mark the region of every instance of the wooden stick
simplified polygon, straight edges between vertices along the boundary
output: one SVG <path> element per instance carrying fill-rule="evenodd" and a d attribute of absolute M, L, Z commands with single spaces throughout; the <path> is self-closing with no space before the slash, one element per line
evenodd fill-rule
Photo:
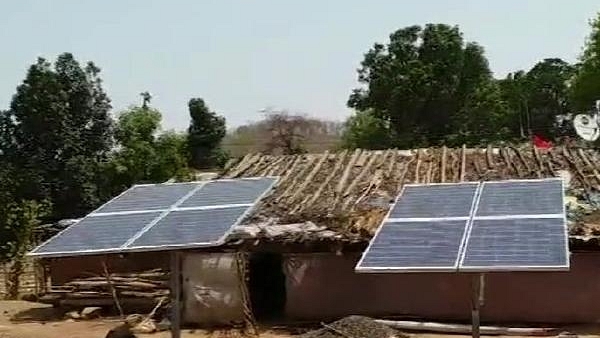
<path fill-rule="evenodd" d="M 334 178 L 336 177 L 337 173 L 341 168 L 346 157 L 347 152 L 345 149 L 341 154 L 337 155 L 338 159 L 336 163 L 330 173 L 328 177 L 322 183 L 314 194 L 310 197 L 310 193 L 305 199 L 302 203 L 304 209 L 304 205 L 311 205 L 319 198 L 323 191 Z M 310 198 L 309 201 L 307 198 Z"/>
<path fill-rule="evenodd" d="M 319 171 L 322 165 L 326 162 L 329 157 L 329 152 L 325 151 L 321 157 L 318 163 L 314 166 L 312 170 L 304 180 L 300 186 L 296 190 L 294 194 L 290 197 L 289 202 L 292 203 L 296 200 L 298 196 L 301 196 L 301 194 L 308 185 L 313 182 L 313 179 Z"/>
<path fill-rule="evenodd" d="M 492 169 L 494 168 L 493 153 L 493 148 L 491 144 L 489 145 L 488 146 L 486 152 L 486 158 L 488 169 Z"/>
<path fill-rule="evenodd" d="M 172 313 L 171 322 L 171 338 L 181 338 L 181 301 L 180 297 L 181 289 L 181 264 L 180 253 L 176 251 L 171 253 L 171 283 L 172 281 L 171 290 L 171 309 Z"/>
<path fill-rule="evenodd" d="M 542 174 L 544 170 L 544 166 L 539 152 L 537 148 L 538 147 L 533 146 L 533 153 L 536 160 L 537 164 L 539 168 L 536 172 L 537 172 L 538 179 L 539 178 L 543 178 L 543 174 Z"/>
<path fill-rule="evenodd" d="M 366 165 L 364 165 L 361 171 L 357 177 L 351 181 L 349 186 L 347 187 L 342 196 L 345 197 L 349 195 L 355 187 L 355 186 L 361 182 L 364 177 L 368 174 L 371 166 L 372 166 L 376 159 L 378 155 L 375 153 L 370 154 L 365 152 L 365 158 L 369 156 L 370 155 L 371 156 Z"/>
<path fill-rule="evenodd" d="M 121 306 L 120 302 L 118 298 L 117 292 L 111 280 L 108 268 L 106 263 L 106 259 L 105 258 L 102 262 L 104 273 L 108 284 L 112 294 L 113 299 L 121 317 L 124 317 L 124 312 Z"/>
<path fill-rule="evenodd" d="M 579 155 L 582 160 L 583 160 L 587 167 L 591 168 L 594 175 L 594 176 L 599 183 L 600 181 L 600 174 L 596 168 L 591 162 L 586 155 L 582 149 L 579 149 L 578 152 Z"/>
<path fill-rule="evenodd" d="M 157 303 L 157 304 L 141 323 L 144 323 L 150 321 L 150 319 L 154 316 L 156 312 L 160 307 L 163 303 L 165 301 L 166 297 L 161 297 Z"/>
<path fill-rule="evenodd" d="M 461 161 L 460 174 L 460 181 L 463 182 L 465 178 L 466 164 L 466 144 L 463 144 L 462 149 Z"/>
<path fill-rule="evenodd" d="M 441 176 L 440 180 L 442 184 L 443 183 L 446 181 L 446 163 L 447 147 L 445 146 L 444 145 L 442 149 L 441 162 Z"/>
<path fill-rule="evenodd" d="M 337 195 L 341 195 L 344 191 L 345 183 L 353 168 L 356 162 L 360 156 L 361 154 L 361 149 L 356 149 L 353 154 L 348 163 L 335 189 L 335 191 Z"/>

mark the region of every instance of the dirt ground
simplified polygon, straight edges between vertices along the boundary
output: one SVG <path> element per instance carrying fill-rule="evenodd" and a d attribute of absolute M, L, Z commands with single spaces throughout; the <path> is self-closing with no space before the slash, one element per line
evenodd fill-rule
<path fill-rule="evenodd" d="M 84 321 L 63 320 L 63 314 L 46 305 L 21 301 L 0 301 L 0 338 L 104 338 L 108 331 L 120 323 L 119 319 L 108 319 Z M 235 331 L 215 331 L 211 332 L 199 330 L 182 330 L 182 338 L 234 338 L 241 337 L 241 334 Z M 288 338 L 292 336 L 285 333 L 265 332 L 259 337 L 264 338 Z M 170 332 L 162 332 L 148 335 L 136 334 L 140 338 L 165 338 L 170 337 Z"/>
<path fill-rule="evenodd" d="M 46 305 L 21 301 L 0 301 L 0 338 L 103 338 L 110 329 L 119 324 L 119 319 L 108 319 L 84 321 L 63 320 L 63 314 Z M 236 331 L 221 331 L 183 330 L 181 338 L 241 338 L 242 334 Z M 576 333 L 583 338 L 600 338 L 600 327 L 596 326 L 591 327 L 570 327 L 564 329 Z M 260 333 L 260 338 L 288 338 L 293 337 L 292 333 L 272 330 L 267 330 Z M 468 338 L 471 336 L 434 334 L 411 334 L 411 338 Z M 138 338 L 170 338 L 170 331 L 146 335 L 138 334 Z M 500 336 L 497 338 L 509 338 Z"/>

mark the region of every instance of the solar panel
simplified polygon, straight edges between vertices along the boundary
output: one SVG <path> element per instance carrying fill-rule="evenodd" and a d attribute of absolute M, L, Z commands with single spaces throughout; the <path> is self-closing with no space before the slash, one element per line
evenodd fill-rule
<path fill-rule="evenodd" d="M 247 211 L 248 207 L 230 207 L 232 208 L 175 211 L 170 213 L 129 245 L 129 249 L 174 247 L 191 246 L 201 246 L 214 245 L 222 241 L 230 229 Z"/>
<path fill-rule="evenodd" d="M 96 252 L 100 253 L 106 251 L 119 250 L 121 246 L 125 244 L 127 240 L 138 232 L 147 224 L 160 215 L 160 212 L 150 212 L 148 213 L 87 217 L 58 234 L 31 252 L 31 254 L 50 256 L 56 256 L 69 253 L 78 252 L 82 253 L 89 252 Z"/>
<path fill-rule="evenodd" d="M 101 213 L 122 212 L 142 210 L 160 210 L 169 208 L 180 199 L 197 187 L 199 183 L 178 183 L 176 184 L 138 185 L 133 187 L 95 211 L 95 213 Z"/>
<path fill-rule="evenodd" d="M 563 218 L 542 218 L 514 219 L 474 220 L 470 236 L 466 245 L 465 255 L 459 269 L 463 271 L 536 270 L 563 270 L 569 268 L 568 256 L 567 235 L 565 228 L 565 222 Z"/>
<path fill-rule="evenodd" d="M 213 245 L 219 245 L 230 230 L 276 182 L 277 178 L 267 177 L 256 179 L 232 179 L 190 183 L 142 185 L 132 187 L 87 216 L 81 221 L 62 232 L 31 252 L 30 255 L 52 257 L 109 252 L 142 251 L 162 249 L 173 247 L 189 247 Z"/>
<path fill-rule="evenodd" d="M 475 216 L 490 216 L 536 214 L 558 214 L 563 213 L 564 206 L 563 201 L 562 181 L 559 179 L 544 179 L 542 180 L 525 180 L 513 181 L 483 182 L 482 187 L 481 196 Z"/>
<path fill-rule="evenodd" d="M 479 183 L 463 183 L 461 184 L 410 185 L 405 186 L 402 193 L 397 202 L 392 208 L 389 218 L 434 218 L 457 217 L 469 217 L 473 200 Z"/>
<path fill-rule="evenodd" d="M 407 186 L 380 227 L 356 267 L 357 272 L 462 271 L 564 270 L 569 268 L 568 239 L 565 214 L 562 179 L 541 179 L 461 184 Z"/>
<path fill-rule="evenodd" d="M 196 192 L 179 206 L 183 208 L 189 207 L 225 205 L 244 204 L 251 204 L 266 190 L 274 183 L 275 179 L 270 177 L 264 177 L 256 179 L 247 179 L 227 180 L 213 181 L 209 182 L 201 189 Z"/>
<path fill-rule="evenodd" d="M 390 222 L 383 224 L 355 269 L 359 272 L 383 272 L 452 271 L 456 271 L 458 262 L 460 245 L 468 222 L 464 220 L 442 220 L 433 222 Z"/>

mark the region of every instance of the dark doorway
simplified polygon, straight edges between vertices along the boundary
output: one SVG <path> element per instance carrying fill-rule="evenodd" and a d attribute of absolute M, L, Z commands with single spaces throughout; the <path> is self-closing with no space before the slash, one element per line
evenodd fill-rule
<path fill-rule="evenodd" d="M 253 312 L 257 320 L 274 320 L 282 318 L 284 312 L 286 291 L 285 288 L 285 276 L 283 270 L 281 254 L 273 253 L 254 253 L 250 255 L 249 277 L 249 289 Z"/>

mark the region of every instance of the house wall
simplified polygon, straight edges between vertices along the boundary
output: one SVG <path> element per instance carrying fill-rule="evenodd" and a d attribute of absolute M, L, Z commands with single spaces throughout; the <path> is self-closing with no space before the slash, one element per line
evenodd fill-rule
<path fill-rule="evenodd" d="M 293 254 L 284 256 L 284 266 L 287 282 L 286 316 L 291 319 L 315 319 L 332 318 L 353 314 L 376 316 L 390 315 L 437 320 L 470 321 L 471 276 L 466 274 L 448 273 L 360 274 L 353 272 L 360 255 L 306 254 Z M 486 274 L 485 303 L 481 313 L 483 322 L 502 322 L 521 323 L 528 322 L 551 323 L 590 323 L 600 320 L 600 253 L 573 253 L 571 260 L 571 270 L 567 272 L 515 272 Z"/>
<path fill-rule="evenodd" d="M 244 322 L 244 307 L 242 291 L 239 283 L 245 279 L 239 276 L 236 255 L 232 253 L 186 253 L 182 259 L 183 319 L 185 323 L 205 325 L 219 325 Z"/>
<path fill-rule="evenodd" d="M 116 273 L 139 272 L 147 270 L 161 268 L 169 270 L 170 259 L 168 254 L 161 252 L 150 252 L 148 253 L 134 253 L 121 257 L 117 255 L 110 255 L 105 257 L 99 256 L 83 256 L 55 259 L 49 261 L 50 275 L 52 285 L 61 285 L 75 278 L 82 277 L 87 277 L 95 275 L 103 276 L 104 272 L 102 263 L 105 258 L 107 266 L 111 273 Z"/>

